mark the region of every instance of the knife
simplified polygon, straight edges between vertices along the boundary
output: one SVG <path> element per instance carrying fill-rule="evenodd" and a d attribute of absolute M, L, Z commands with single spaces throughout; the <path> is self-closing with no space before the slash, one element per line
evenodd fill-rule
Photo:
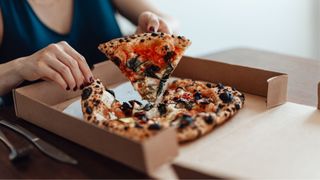
<path fill-rule="evenodd" d="M 78 163 L 76 160 L 71 157 L 55 147 L 41 139 L 26 129 L 16 124 L 13 124 L 9 122 L 4 120 L 0 120 L 0 124 L 1 124 L 21 134 L 22 135 L 34 144 L 40 151 L 54 159 L 65 163 L 74 164 L 74 165 Z"/>

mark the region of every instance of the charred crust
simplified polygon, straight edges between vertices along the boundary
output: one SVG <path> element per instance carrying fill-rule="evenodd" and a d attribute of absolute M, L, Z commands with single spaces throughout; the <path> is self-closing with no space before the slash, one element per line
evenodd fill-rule
<path fill-rule="evenodd" d="M 156 123 L 152 124 L 151 123 L 148 127 L 148 130 L 160 130 L 161 129 L 161 125 L 160 125 Z"/>
<path fill-rule="evenodd" d="M 166 63 L 170 62 L 170 60 L 177 54 L 173 51 L 169 51 L 165 54 L 167 55 L 164 55 L 163 60 L 164 58 L 165 62 L 168 62 Z"/>
<path fill-rule="evenodd" d="M 204 117 L 204 121 L 208 124 L 213 124 L 214 123 L 214 119 L 211 115 L 207 115 L 209 116 Z"/>
<path fill-rule="evenodd" d="M 112 58 L 112 61 L 118 66 L 120 66 L 121 60 L 116 56 Z"/>

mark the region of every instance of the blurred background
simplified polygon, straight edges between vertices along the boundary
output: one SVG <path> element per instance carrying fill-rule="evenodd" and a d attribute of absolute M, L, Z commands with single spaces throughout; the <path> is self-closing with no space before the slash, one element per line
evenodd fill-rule
<path fill-rule="evenodd" d="M 187 36 L 193 43 L 187 53 L 188 55 L 197 56 L 205 55 L 209 53 L 216 52 L 237 47 L 243 47 L 259 49 L 313 59 L 320 59 L 320 12 L 320 5 L 319 0 L 150 0 L 162 11 L 174 17 L 179 21 L 180 27 L 179 34 Z M 134 32 L 134 27 L 122 17 L 118 17 L 121 28 L 124 33 L 130 33 Z"/>

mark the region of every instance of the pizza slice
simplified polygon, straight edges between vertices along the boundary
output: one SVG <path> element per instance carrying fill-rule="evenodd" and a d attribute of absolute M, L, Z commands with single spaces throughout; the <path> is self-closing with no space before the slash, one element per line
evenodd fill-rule
<path fill-rule="evenodd" d="M 136 91 L 138 91 L 142 98 L 151 102 L 155 102 L 157 98 L 162 92 L 166 82 L 178 64 L 185 50 L 191 43 L 189 40 L 182 36 L 178 36 L 162 33 L 146 33 L 142 34 L 137 34 L 122 38 L 115 39 L 99 45 L 98 49 L 102 52 L 112 61 L 117 65 L 122 72 L 131 82 Z"/>

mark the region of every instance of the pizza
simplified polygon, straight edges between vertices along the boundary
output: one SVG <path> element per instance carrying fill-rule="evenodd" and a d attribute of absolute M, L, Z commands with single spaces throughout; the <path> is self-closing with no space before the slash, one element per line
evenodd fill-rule
<path fill-rule="evenodd" d="M 184 52 L 191 43 L 189 40 L 182 36 L 178 36 L 162 33 L 154 33 L 137 34 L 121 38 L 115 39 L 99 45 L 98 49 L 106 55 L 108 59 L 109 59 L 117 65 L 122 72 L 131 82 L 136 91 L 138 91 L 142 98 L 151 102 L 156 101 L 157 97 L 160 96 L 163 91 L 166 82 L 178 64 Z"/>
<path fill-rule="evenodd" d="M 131 139 L 140 141 L 153 135 L 159 131 L 162 127 L 158 122 L 147 119 L 145 111 L 150 109 L 152 106 L 148 104 L 144 106 L 138 101 L 134 100 L 127 102 L 120 103 L 115 97 L 115 93 L 111 90 L 106 88 L 99 79 L 95 79 L 93 83 L 87 86 L 82 90 L 81 99 L 81 104 L 84 120 L 89 123 L 114 133 Z"/>
<path fill-rule="evenodd" d="M 162 100 L 157 109 L 159 113 L 154 116 L 161 116 L 161 124 L 167 127 L 172 126 L 177 129 L 178 142 L 185 142 L 193 140 L 206 134 L 211 131 L 214 127 L 223 123 L 235 114 L 239 110 L 242 108 L 245 100 L 244 94 L 229 86 L 226 86 L 220 83 L 213 83 L 200 81 L 196 81 L 189 79 L 177 79 L 172 82 L 165 91 Z"/>
<path fill-rule="evenodd" d="M 113 91 L 104 88 L 101 82 L 97 80 L 92 84 L 84 89 L 82 95 L 82 108 L 85 120 L 89 122 L 116 134 L 135 140 L 141 141 L 155 134 L 160 130 L 164 128 L 173 127 L 177 130 L 177 139 L 179 143 L 182 143 L 194 140 L 210 132 L 214 127 L 223 123 L 235 115 L 235 113 L 243 107 L 245 99 L 244 94 L 229 86 L 225 86 L 220 83 L 213 83 L 200 81 L 196 81 L 189 79 L 176 79 L 170 83 L 165 91 L 159 104 L 154 105 L 149 103 L 143 106 L 139 101 L 133 100 L 122 103 L 115 99 Z"/>

